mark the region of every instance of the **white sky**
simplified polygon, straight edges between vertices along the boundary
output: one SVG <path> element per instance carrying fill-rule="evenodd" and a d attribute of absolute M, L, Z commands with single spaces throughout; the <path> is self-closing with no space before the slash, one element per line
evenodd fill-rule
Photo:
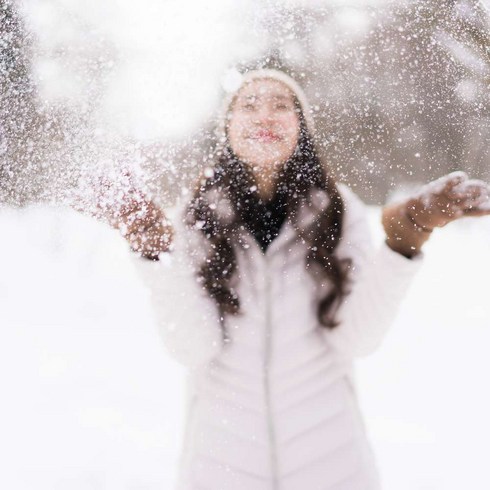
<path fill-rule="evenodd" d="M 128 0 L 113 0 L 109 2 L 66 0 L 46 0 L 42 2 L 27 0 L 25 4 L 29 20 L 37 35 L 41 53 L 37 67 L 44 96 L 71 105 L 83 104 L 92 75 L 83 63 L 83 58 L 92 48 L 95 53 L 87 55 L 97 59 L 96 42 L 103 38 L 106 45 L 115 47 L 117 60 L 105 87 L 99 115 L 101 124 L 143 138 L 181 136 L 201 123 L 216 105 L 219 97 L 220 78 L 227 67 L 237 59 L 252 57 L 258 53 L 260 46 L 260 36 L 250 31 L 254 8 L 254 0 L 211 0 L 204 2 L 199 0 L 175 1 L 144 0 L 136 3 Z M 66 48 L 80 58 L 79 64 L 70 59 L 62 53 Z"/>
<path fill-rule="evenodd" d="M 264 53 L 267 41 L 257 22 L 262 10 L 286 5 L 347 5 L 355 8 L 345 8 L 339 13 L 337 21 L 354 31 L 362 28 L 363 20 L 355 7 L 368 4 L 374 6 L 384 4 L 386 0 L 357 0 L 328 2 L 316 0 L 299 1 L 293 0 L 266 1 L 262 0 L 144 0 L 137 2 L 129 0 L 23 0 L 25 14 L 37 37 L 38 54 L 35 69 L 44 98 L 81 110 L 91 101 L 90 83 L 100 75 L 87 67 L 87 59 L 99 59 L 100 44 L 116 48 L 108 58 L 116 58 L 110 75 L 104 83 L 103 96 L 99 104 L 98 124 L 106 130 L 135 136 L 140 139 L 170 139 L 182 137 L 201 125 L 219 105 L 221 79 L 226 70 L 237 61 L 254 59 Z"/>

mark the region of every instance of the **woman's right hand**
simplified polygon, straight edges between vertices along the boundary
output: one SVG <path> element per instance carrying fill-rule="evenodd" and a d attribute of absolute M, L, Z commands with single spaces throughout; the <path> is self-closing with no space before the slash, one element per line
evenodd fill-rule
<path fill-rule="evenodd" d="M 158 260 L 158 255 L 163 252 L 169 251 L 172 242 L 173 230 L 164 213 L 149 196 L 142 185 L 129 170 L 123 169 L 108 175 L 90 176 L 84 184 L 83 194 L 76 195 L 71 205 L 77 211 L 89 214 L 97 219 L 109 224 L 114 228 L 119 230 L 129 244 L 132 250 L 151 260 Z"/>
<path fill-rule="evenodd" d="M 132 250 L 151 260 L 157 260 L 160 253 L 168 251 L 172 243 L 173 230 L 163 211 L 153 202 L 140 193 L 134 191 L 127 196 L 113 221 L 113 226 L 119 229 L 128 242 Z"/>

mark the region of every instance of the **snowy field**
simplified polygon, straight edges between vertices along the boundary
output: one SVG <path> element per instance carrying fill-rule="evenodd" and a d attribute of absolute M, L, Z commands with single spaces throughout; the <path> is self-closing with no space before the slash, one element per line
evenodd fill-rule
<path fill-rule="evenodd" d="M 0 210 L 0 391 L 3 397 L 0 406 L 0 488 L 19 490 L 157 490 L 172 489 L 182 429 L 185 372 L 167 356 L 152 318 L 146 291 L 132 270 L 126 245 L 116 232 L 70 210 L 36 207 L 24 211 Z M 437 233 L 426 248 L 426 264 L 416 280 L 397 321 L 378 353 L 358 363 L 357 370 L 362 405 L 386 490 L 452 490 L 489 488 L 488 455 L 490 400 L 488 378 L 490 370 L 490 218 L 458 222 Z M 380 239 L 376 208 L 372 210 L 373 229 Z"/>

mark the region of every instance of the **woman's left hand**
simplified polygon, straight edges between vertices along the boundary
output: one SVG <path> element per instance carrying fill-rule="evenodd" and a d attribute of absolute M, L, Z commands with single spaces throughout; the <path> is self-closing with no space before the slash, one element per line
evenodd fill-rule
<path fill-rule="evenodd" d="M 453 221 L 466 216 L 479 216 L 490 215 L 490 186 L 481 180 L 469 179 L 465 172 L 453 172 L 423 186 L 417 196 L 409 200 L 407 204 L 407 213 L 409 218 L 422 229 L 431 230 L 437 227 L 442 227 Z"/>
<path fill-rule="evenodd" d="M 429 238 L 434 228 L 444 226 L 453 221 L 466 216 L 476 217 L 490 215 L 490 186 L 481 180 L 470 180 L 464 172 L 453 172 L 427 184 L 413 197 L 403 202 L 387 206 L 383 210 L 383 225 L 387 236 L 386 243 L 394 250 L 409 258 L 420 252 L 422 246 Z"/>

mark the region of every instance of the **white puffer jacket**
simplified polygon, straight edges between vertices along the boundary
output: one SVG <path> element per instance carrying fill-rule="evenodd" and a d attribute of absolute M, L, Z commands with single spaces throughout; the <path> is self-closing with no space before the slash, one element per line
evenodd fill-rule
<path fill-rule="evenodd" d="M 195 263 L 191 249 L 196 248 L 196 235 L 182 226 L 182 204 L 171 213 L 176 234 L 174 251 L 158 263 L 136 258 L 137 266 L 151 290 L 157 317 L 168 348 L 177 359 L 191 367 L 191 376 L 188 420 L 179 488 L 183 490 L 372 490 L 380 488 L 377 473 L 358 408 L 352 377 L 352 362 L 355 357 L 367 355 L 376 349 L 390 324 L 413 276 L 421 262 L 421 256 L 409 260 L 383 245 L 377 252 L 371 247 L 364 205 L 347 187 L 339 186 L 346 206 L 343 237 L 337 253 L 342 257 L 350 257 L 354 264 L 352 289 L 338 313 L 339 326 L 331 330 L 320 326 L 316 314 L 319 289 L 305 266 L 305 249 L 288 220 L 264 254 L 251 234 L 243 231 L 243 245 L 236 250 L 240 278 L 238 289 L 243 315 L 225 319 L 229 339 L 224 343 L 216 306 L 195 280 Z M 301 223 L 306 224 L 325 208 L 327 197 L 319 195 L 321 205 L 304 211 Z"/>

